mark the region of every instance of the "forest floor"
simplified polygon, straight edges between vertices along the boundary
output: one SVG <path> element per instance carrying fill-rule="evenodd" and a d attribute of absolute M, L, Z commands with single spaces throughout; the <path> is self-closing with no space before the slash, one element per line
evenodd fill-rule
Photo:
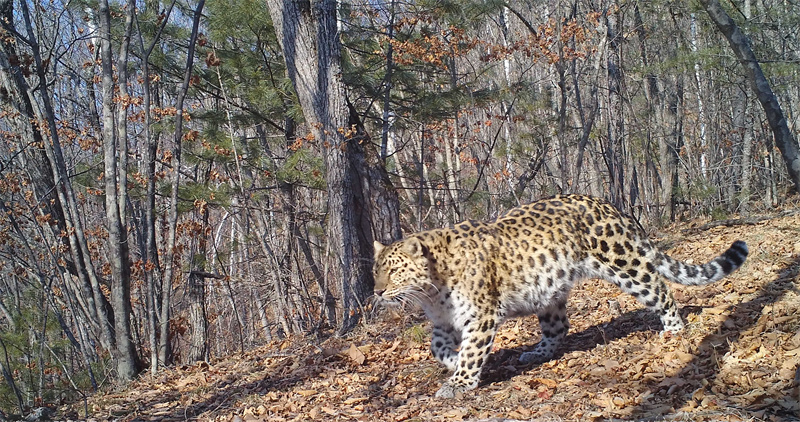
<path fill-rule="evenodd" d="M 751 256 L 739 271 L 717 283 L 702 287 L 671 286 L 687 324 L 682 334 L 661 336 L 659 319 L 611 284 L 591 279 L 576 286 L 569 299 L 571 332 L 553 360 L 540 365 L 521 365 L 517 358 L 538 340 L 538 324 L 533 317 L 506 322 L 501 328 L 479 388 L 454 399 L 436 399 L 433 395 L 449 374 L 429 354 L 429 324 L 419 316 L 401 316 L 387 312 L 343 338 L 292 337 L 247 352 L 141 377 L 122 391 L 94 395 L 87 401 L 60 409 L 56 419 L 250 421 L 398 421 L 525 420 L 548 421 L 573 420 L 771 421 L 798 420 L 800 407 L 800 215 L 784 215 L 754 223 L 701 229 L 701 224 L 673 226 L 653 236 L 671 256 L 695 263 L 704 262 L 726 249 L 736 238 L 747 241 Z"/>

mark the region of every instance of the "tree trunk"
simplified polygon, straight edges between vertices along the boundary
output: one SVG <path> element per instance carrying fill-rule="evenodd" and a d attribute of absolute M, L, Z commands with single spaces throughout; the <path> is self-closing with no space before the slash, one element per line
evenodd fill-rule
<path fill-rule="evenodd" d="M 349 114 L 348 119 L 349 126 L 355 129 L 355 136 L 348 141 L 352 152 L 349 156 L 352 168 L 356 171 L 360 182 L 356 193 L 360 193 L 360 197 L 356 200 L 361 203 L 362 212 L 369 215 L 359 215 L 359 221 L 371 224 L 363 227 L 359 235 L 362 241 L 369 244 L 369 248 L 362 251 L 372 257 L 372 239 L 376 240 L 386 244 L 399 240 L 402 236 L 399 217 L 399 199 L 382 161 L 374 148 L 370 146 L 370 139 L 354 106 L 348 101 Z M 371 226 L 371 235 L 368 233 Z"/>
<path fill-rule="evenodd" d="M 588 97 L 589 104 L 584 105 L 580 91 L 580 85 L 576 67 L 576 60 L 573 59 L 570 66 L 576 105 L 582 130 L 580 139 L 578 143 L 578 150 L 576 155 L 574 177 L 574 188 L 570 192 L 579 192 L 578 185 L 580 182 L 586 148 L 590 138 L 599 109 L 598 90 L 597 83 L 592 83 Z M 599 54 L 598 59 L 595 63 L 594 68 L 595 76 L 593 81 L 599 81 L 598 77 L 600 70 Z M 589 108 L 589 113 L 587 117 L 585 108 Z"/>
<path fill-rule="evenodd" d="M 97 334 L 103 347 L 110 351 L 114 349 L 113 323 L 108 302 L 102 293 L 100 283 L 92 264 L 75 193 L 71 186 L 58 131 L 50 128 L 56 128 L 55 112 L 51 100 L 46 70 L 37 39 L 30 36 L 25 42 L 31 48 L 37 79 L 42 82 L 37 91 L 30 87 L 19 64 L 11 65 L 10 57 L 18 57 L 14 42 L 3 42 L 0 58 L 2 82 L 11 96 L 6 100 L 21 113 L 20 126 L 24 141 L 43 146 L 29 157 L 39 164 L 33 173 L 46 170 L 50 172 L 47 176 L 34 178 L 37 193 L 41 195 L 38 199 L 40 203 L 47 203 L 46 198 L 55 193 L 52 211 L 63 211 L 62 216 L 57 213 L 52 217 L 63 217 L 63 225 L 59 221 L 61 230 L 68 233 L 69 253 L 73 263 L 67 263 L 68 269 L 79 278 L 78 294 L 85 300 L 86 305 L 83 309 Z M 0 11 L 4 27 L 11 29 L 10 33 L 17 33 L 13 19 L 21 19 L 28 34 L 35 34 L 27 2 L 20 2 L 20 12 L 13 12 L 13 1 L 0 2 Z M 41 104 L 36 104 L 35 92 L 40 94 Z M 47 123 L 43 131 L 40 122 Z"/>
<path fill-rule="evenodd" d="M 452 215 L 452 223 L 456 223 L 462 221 L 462 211 L 465 208 L 461 202 L 461 196 L 459 180 L 457 176 L 460 172 L 459 146 L 460 142 L 459 111 L 457 107 L 452 117 L 453 121 L 453 134 L 452 139 L 448 136 L 443 137 L 443 141 L 444 151 L 443 150 L 445 168 L 442 174 L 447 188 L 445 192 L 451 205 Z M 457 67 L 455 54 L 451 54 L 451 60 L 449 65 L 450 77 L 450 88 L 454 93 L 458 88 L 458 83 L 456 71 Z"/>
<path fill-rule="evenodd" d="M 158 357 L 160 362 L 166 363 L 169 355 L 169 326 L 172 286 L 172 281 L 174 273 L 176 236 L 178 213 L 178 189 L 180 182 L 181 150 L 181 144 L 183 136 L 183 108 L 185 96 L 188 90 L 193 68 L 195 47 L 199 31 L 199 24 L 205 0 L 199 0 L 194 12 L 193 21 L 182 84 L 178 91 L 176 102 L 175 128 L 173 135 L 173 176 L 168 217 L 168 228 L 165 258 L 165 268 L 162 283 L 162 301 L 161 305 L 159 350 Z"/>
<path fill-rule="evenodd" d="M 187 298 L 189 302 L 189 312 L 190 340 L 189 349 L 187 353 L 186 363 L 190 364 L 199 361 L 203 361 L 208 359 L 208 321 L 206 313 L 205 300 L 205 274 L 201 271 L 192 271 L 189 276 L 187 290 Z"/>
<path fill-rule="evenodd" d="M 393 57 L 393 46 L 390 42 L 387 47 L 386 60 L 386 71 L 384 79 L 385 87 L 382 115 L 382 130 L 381 135 L 380 158 L 381 162 L 385 165 L 388 154 L 389 134 L 393 120 L 391 106 L 392 74 L 394 66 Z M 394 39 L 395 15 L 395 8 L 396 0 L 390 0 L 389 20 L 385 28 L 387 38 L 391 40 Z"/>
<path fill-rule="evenodd" d="M 624 100 L 622 96 L 622 83 L 620 45 L 621 38 L 620 34 L 621 26 L 619 12 L 608 11 L 605 20 L 608 42 L 607 56 L 608 86 L 608 108 L 607 127 L 608 139 L 605 151 L 606 164 L 609 172 L 610 192 L 610 200 L 618 209 L 625 209 L 624 190 L 624 163 L 625 159 L 624 148 Z"/>
<path fill-rule="evenodd" d="M 675 92 L 668 95 L 666 111 L 664 120 L 669 124 L 670 135 L 664 142 L 664 150 L 662 151 L 668 175 L 668 181 L 667 196 L 670 221 L 675 221 L 677 214 L 677 208 L 679 197 L 680 186 L 679 169 L 681 150 L 684 144 L 683 129 L 684 87 L 683 77 L 679 75 L 675 83 Z"/>
<path fill-rule="evenodd" d="M 700 63 L 697 60 L 694 64 L 694 78 L 697 85 L 696 97 L 697 107 L 697 121 L 699 132 L 698 136 L 700 145 L 699 157 L 700 173 L 704 183 L 708 183 L 710 180 L 708 169 L 708 143 L 706 133 L 706 108 L 704 100 L 705 96 L 704 83 L 701 73 Z M 690 44 L 691 50 L 694 54 L 698 54 L 697 37 L 697 24 L 695 14 L 690 14 Z"/>
<path fill-rule="evenodd" d="M 733 99 L 733 117 L 732 121 L 735 135 L 739 138 L 741 146 L 741 154 L 739 164 L 739 173 L 736 177 L 739 187 L 739 192 L 733 192 L 740 214 L 748 215 L 750 198 L 752 189 L 752 174 L 751 170 L 752 150 L 752 134 L 748 117 L 748 113 L 749 99 L 748 94 L 743 86 L 742 93 L 743 94 Z"/>
<path fill-rule="evenodd" d="M 261 215 L 256 215 L 255 218 L 258 240 L 264 254 L 272 264 L 266 268 L 271 268 L 273 273 L 271 277 L 273 286 L 273 293 L 275 300 L 275 312 L 282 329 L 285 336 L 295 332 L 294 319 L 290 318 L 293 312 L 289 309 L 288 276 L 281 267 L 279 258 L 275 253 L 269 243 L 269 239 L 270 233 L 264 221 L 265 217 Z"/>
<path fill-rule="evenodd" d="M 341 281 L 341 307 L 340 332 L 346 332 L 354 327 L 360 316 L 362 304 L 371 291 L 373 283 L 371 272 L 372 244 L 372 204 L 381 203 L 383 198 L 373 199 L 363 183 L 367 178 L 361 178 L 352 163 L 360 162 L 372 164 L 363 157 L 366 138 L 359 136 L 353 137 L 351 130 L 351 112 L 347 104 L 345 88 L 342 80 L 341 49 L 337 24 L 337 2 L 333 0 L 302 2 L 287 0 L 268 0 L 267 4 L 283 51 L 289 77 L 296 91 L 306 122 L 316 141 L 324 148 L 328 195 L 328 234 L 333 250 L 339 254 L 337 279 Z"/>
<path fill-rule="evenodd" d="M 257 289 L 252 289 L 252 296 L 255 307 L 256 305 L 258 317 L 261 324 L 261 328 L 263 332 L 265 340 L 269 341 L 273 340 L 273 336 L 271 332 L 270 325 L 267 317 L 265 309 L 266 305 L 263 300 L 262 296 Z"/>
<path fill-rule="evenodd" d="M 117 377 L 120 381 L 130 381 L 139 370 L 139 362 L 132 336 L 130 325 L 131 306 L 130 289 L 131 273 L 127 231 L 124 221 L 125 208 L 120 206 L 126 186 L 119 160 L 127 154 L 127 140 L 119 137 L 115 130 L 114 97 L 115 99 L 113 70 L 114 66 L 111 48 L 111 19 L 108 1 L 102 0 L 99 8 L 101 59 L 102 63 L 101 72 L 103 96 L 102 105 L 104 160 L 105 206 L 109 251 L 108 260 L 112 268 L 111 294 L 114 317 L 115 343 L 114 357 L 116 361 Z M 128 42 L 132 20 L 128 21 L 126 30 L 127 36 L 123 42 Z M 126 57 L 120 57 L 121 61 L 118 65 L 123 68 L 127 66 Z M 120 126 L 120 135 L 127 132 Z M 121 120 L 123 127 L 127 120 L 123 117 Z M 120 80 L 120 84 L 126 84 L 126 80 Z M 118 106 L 124 108 L 124 103 Z"/>
<path fill-rule="evenodd" d="M 773 132 L 776 145 L 781 153 L 789 175 L 794 184 L 795 193 L 800 193 L 800 148 L 789 127 L 779 102 L 761 68 L 758 60 L 751 49 L 749 40 L 747 38 L 723 8 L 718 0 L 702 0 L 700 1 L 711 19 L 726 39 L 745 70 L 745 74 L 751 86 L 764 110 L 770 127 Z"/>
<path fill-rule="evenodd" d="M 4 353 L 3 359 L 0 362 L 0 371 L 9 387 L 13 392 L 15 396 L 20 413 L 24 413 L 25 408 L 25 404 L 20 390 L 17 386 L 11 373 L 8 369 L 3 363 L 4 360 L 7 364 L 9 361 L 8 352 L 4 342 L 3 342 L 1 337 L 0 340 L 0 346 L 2 346 Z"/>
<path fill-rule="evenodd" d="M 143 135 L 146 143 L 143 156 L 143 176 L 146 181 L 146 195 L 144 201 L 144 216 L 141 224 L 144 237 L 144 248 L 141 253 L 145 264 L 144 272 L 146 287 L 147 322 L 150 347 L 150 373 L 154 375 L 157 371 L 159 364 L 166 365 L 166 361 L 160 358 L 159 351 L 159 339 L 168 337 L 168 333 L 161 331 L 158 322 L 161 307 L 157 300 L 157 293 L 163 285 L 164 281 L 158 255 L 156 235 L 156 175 L 155 171 L 157 157 L 158 139 L 153 132 L 152 101 L 153 86 L 151 82 L 149 59 L 160 38 L 161 32 L 170 20 L 162 19 L 161 25 L 149 45 L 145 46 L 143 35 L 136 19 L 138 38 L 143 78 L 142 79 L 142 90 L 144 117 Z M 165 16 L 170 17 L 174 1 L 165 12 Z"/>

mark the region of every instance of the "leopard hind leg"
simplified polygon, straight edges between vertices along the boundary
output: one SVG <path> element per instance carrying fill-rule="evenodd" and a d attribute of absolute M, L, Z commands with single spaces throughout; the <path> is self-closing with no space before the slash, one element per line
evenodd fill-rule
<path fill-rule="evenodd" d="M 594 276 L 607 280 L 618 286 L 623 291 L 631 295 L 639 302 L 658 315 L 662 323 L 664 332 L 676 332 L 681 331 L 684 325 L 671 292 L 661 276 L 654 271 L 648 270 L 653 266 L 648 264 L 646 258 L 638 256 L 623 256 L 613 260 L 614 264 L 598 262 L 593 266 L 596 270 Z"/>
<path fill-rule="evenodd" d="M 536 345 L 532 351 L 523 353 L 519 359 L 522 364 L 546 362 L 551 359 L 557 350 L 561 342 L 565 337 L 569 329 L 569 323 L 566 311 L 566 297 L 564 296 L 555 300 L 548 306 L 536 313 L 541 327 L 542 335 L 541 341 Z"/>

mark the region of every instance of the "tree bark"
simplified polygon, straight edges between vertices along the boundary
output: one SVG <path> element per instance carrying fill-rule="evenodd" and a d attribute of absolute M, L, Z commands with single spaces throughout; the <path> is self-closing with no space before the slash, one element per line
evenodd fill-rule
<path fill-rule="evenodd" d="M 391 96 L 392 86 L 392 75 L 394 67 L 393 56 L 393 45 L 389 42 L 386 55 L 386 71 L 384 79 L 385 88 L 382 115 L 382 127 L 380 153 L 380 159 L 385 164 L 388 153 L 389 134 L 392 123 Z M 395 8 L 396 0 L 390 0 L 389 20 L 385 28 L 387 38 L 391 40 L 394 39 L 394 30 L 396 13 Z"/>
<path fill-rule="evenodd" d="M 116 126 L 114 108 L 115 97 L 114 66 L 111 48 L 111 19 L 108 0 L 101 0 L 99 10 L 101 56 L 102 106 L 104 160 L 105 208 L 109 250 L 108 260 L 112 268 L 111 294 L 114 317 L 115 343 L 114 357 L 116 362 L 117 378 L 121 381 L 130 381 L 139 372 L 139 362 L 130 326 L 131 304 L 130 291 L 131 273 L 127 231 L 124 221 L 125 207 L 119 203 L 126 196 L 123 192 L 127 189 L 123 170 L 119 162 L 122 156 L 127 156 L 127 139 L 122 139 L 118 134 L 125 135 L 126 118 L 120 117 L 122 126 Z M 129 14 L 124 42 L 129 42 L 129 37 L 132 19 Z M 127 66 L 126 57 L 120 57 L 120 62 L 116 65 L 123 68 Z M 126 84 L 126 80 L 120 80 L 120 84 Z M 124 109 L 124 103 L 117 106 Z M 122 51 L 128 51 L 125 46 Z"/>
<path fill-rule="evenodd" d="M 779 102 L 761 68 L 758 60 L 753 52 L 748 39 L 738 26 L 722 7 L 718 0 L 699 0 L 711 19 L 729 43 L 737 58 L 742 65 L 751 87 L 755 93 L 764 110 L 770 127 L 774 135 L 775 143 L 781 153 L 789 175 L 794 184 L 795 193 L 800 193 L 800 148 L 789 127 Z"/>
<path fill-rule="evenodd" d="M 209 356 L 208 335 L 208 322 L 205 303 L 205 275 L 207 274 L 202 271 L 192 271 L 189 276 L 187 290 L 187 298 L 189 302 L 189 312 L 190 340 L 189 349 L 187 353 L 186 363 L 192 363 L 207 360 Z"/>
<path fill-rule="evenodd" d="M 362 250 L 371 257 L 373 253 L 372 248 L 372 239 L 376 240 L 386 244 L 399 240 L 402 236 L 399 215 L 399 197 L 391 181 L 382 161 L 374 148 L 369 145 L 370 138 L 354 106 L 348 101 L 349 114 L 348 118 L 349 126 L 355 130 L 355 135 L 348 141 L 352 152 L 349 156 L 352 168 L 357 172 L 359 184 L 356 193 L 361 195 L 356 200 L 362 204 L 358 209 L 360 213 L 358 219 L 365 224 L 359 234 L 363 242 L 369 243 L 369 248 Z"/>
<path fill-rule="evenodd" d="M 341 53 L 337 17 L 337 2 L 333 0 L 302 2 L 290 0 L 268 0 L 267 3 L 286 62 L 288 75 L 296 91 L 307 124 L 316 141 L 324 148 L 328 195 L 328 234 L 332 248 L 337 254 L 337 278 L 340 282 L 341 306 L 340 332 L 346 332 L 354 327 L 360 316 L 361 308 L 373 285 L 371 272 L 372 242 L 373 204 L 385 198 L 372 198 L 363 182 L 374 180 L 367 177 L 361 178 L 353 163 L 372 164 L 364 158 L 364 149 L 370 148 L 364 136 L 353 136 L 352 113 L 347 103 L 345 87 L 342 78 Z M 396 206 L 392 212 L 397 213 Z"/>
<path fill-rule="evenodd" d="M 173 275 L 175 271 L 175 251 L 178 214 L 178 190 L 180 182 L 181 150 L 181 144 L 183 136 L 183 105 L 193 71 L 195 46 L 199 31 L 199 23 L 205 0 L 199 0 L 194 12 L 193 21 L 182 84 L 178 91 L 176 102 L 175 128 L 173 135 L 173 176 L 168 217 L 168 228 L 165 258 L 165 268 L 162 283 L 162 301 L 161 305 L 159 350 L 158 357 L 160 362 L 167 363 L 169 352 L 169 325 Z"/>
<path fill-rule="evenodd" d="M 27 140 L 43 146 L 32 156 L 37 163 L 41 159 L 41 166 L 38 170 L 50 170 L 48 176 L 34 179 L 38 183 L 52 183 L 52 186 L 44 186 L 43 196 L 39 198 L 40 203 L 54 192 L 60 206 L 52 209 L 63 211 L 63 231 L 68 233 L 68 243 L 72 264 L 68 269 L 80 279 L 77 293 L 85 300 L 87 317 L 92 324 L 103 347 L 110 351 L 114 349 L 113 322 L 109 303 L 101 291 L 100 281 L 92 264 L 76 195 L 72 187 L 63 152 L 56 123 L 55 113 L 50 96 L 49 85 L 44 82 L 47 78 L 47 71 L 35 33 L 27 2 L 20 2 L 20 12 L 14 13 L 12 1 L 0 2 L 1 25 L 11 33 L 17 34 L 13 19 L 21 19 L 27 34 L 26 38 L 17 37 L 15 41 L 24 43 L 29 47 L 34 60 L 36 76 L 41 83 L 38 90 L 32 89 L 25 78 L 19 64 L 11 65 L 10 58 L 18 56 L 13 42 L 3 42 L 0 63 L 3 82 L 11 96 L 8 100 L 22 115 L 22 132 Z M 39 92 L 40 105 L 36 102 L 35 92 Z M 47 130 L 40 129 L 42 122 L 46 122 Z M 37 187 L 38 193 L 42 187 Z"/>
<path fill-rule="evenodd" d="M 109 250 L 108 260 L 112 268 L 111 295 L 114 314 L 115 347 L 114 356 L 116 362 L 117 378 L 121 381 L 129 381 L 139 372 L 139 361 L 133 340 L 130 326 L 131 304 L 130 291 L 131 273 L 127 231 L 124 221 L 125 208 L 120 206 L 120 202 L 125 195 L 123 191 L 127 189 L 119 161 L 123 155 L 127 155 L 127 140 L 119 137 L 116 129 L 124 136 L 127 132 L 121 127 L 116 127 L 114 108 L 115 97 L 114 66 L 111 48 L 111 19 L 108 0 L 101 0 L 99 10 L 101 56 L 102 106 L 104 160 L 105 208 Z M 122 59 L 128 59 L 120 57 L 121 61 L 117 65 L 121 67 L 128 66 Z M 127 24 L 126 33 L 130 34 L 131 20 Z M 127 120 L 123 117 L 121 121 L 123 126 Z M 130 41 L 128 36 L 122 43 Z M 124 108 L 124 103 L 117 106 Z M 128 81 L 121 80 L 122 85 Z"/>
<path fill-rule="evenodd" d="M 668 200 L 669 215 L 670 221 L 675 221 L 677 217 L 677 208 L 679 199 L 680 185 L 679 168 L 681 151 L 684 144 L 684 123 L 683 119 L 684 97 L 684 86 L 683 77 L 679 75 L 676 80 L 674 93 L 670 93 L 667 100 L 667 105 L 665 113 L 665 120 L 669 125 L 671 131 L 669 136 L 664 142 L 665 150 L 663 151 L 668 175 Z"/>
<path fill-rule="evenodd" d="M 159 343 L 161 338 L 167 339 L 169 334 L 162 329 L 168 329 L 168 325 L 158 325 L 161 307 L 157 300 L 157 290 L 163 290 L 164 280 L 159 260 L 156 236 L 156 166 L 158 143 L 157 137 L 153 134 L 152 101 L 153 88 L 151 81 L 149 60 L 152 53 L 159 40 L 161 34 L 170 19 L 166 18 L 162 20 L 160 27 L 148 46 L 145 47 L 142 31 L 138 26 L 138 19 L 136 20 L 143 77 L 142 81 L 143 91 L 144 124 L 143 131 L 146 144 L 144 149 L 143 166 L 143 176 L 146 181 L 146 195 L 144 201 L 144 217 L 141 223 L 144 239 L 144 249 L 141 253 L 145 263 L 144 275 L 147 288 L 146 295 L 148 338 L 150 345 L 150 373 L 155 375 L 160 364 L 167 365 L 165 347 L 163 357 L 160 353 Z M 169 17 L 175 2 L 173 1 L 165 12 L 165 16 Z"/>
<path fill-rule="evenodd" d="M 618 209 L 625 209 L 624 186 L 624 167 L 625 163 L 624 140 L 624 100 L 622 96 L 623 78 L 622 78 L 620 45 L 621 39 L 621 25 L 619 11 L 607 11 L 605 16 L 608 44 L 607 54 L 608 90 L 607 130 L 608 138 L 604 154 L 609 174 L 609 182 L 610 200 Z"/>

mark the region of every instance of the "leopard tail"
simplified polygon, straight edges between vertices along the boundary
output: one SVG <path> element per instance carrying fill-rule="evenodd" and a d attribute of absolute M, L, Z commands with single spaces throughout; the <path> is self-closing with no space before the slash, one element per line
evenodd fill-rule
<path fill-rule="evenodd" d="M 670 281 L 685 285 L 702 285 L 711 283 L 717 281 L 730 274 L 740 267 L 744 262 L 748 254 L 748 247 L 744 241 L 738 240 L 731 245 L 726 251 L 712 260 L 704 264 L 698 265 L 690 265 L 674 259 L 659 251 L 657 258 L 654 263 L 657 271 Z"/>

